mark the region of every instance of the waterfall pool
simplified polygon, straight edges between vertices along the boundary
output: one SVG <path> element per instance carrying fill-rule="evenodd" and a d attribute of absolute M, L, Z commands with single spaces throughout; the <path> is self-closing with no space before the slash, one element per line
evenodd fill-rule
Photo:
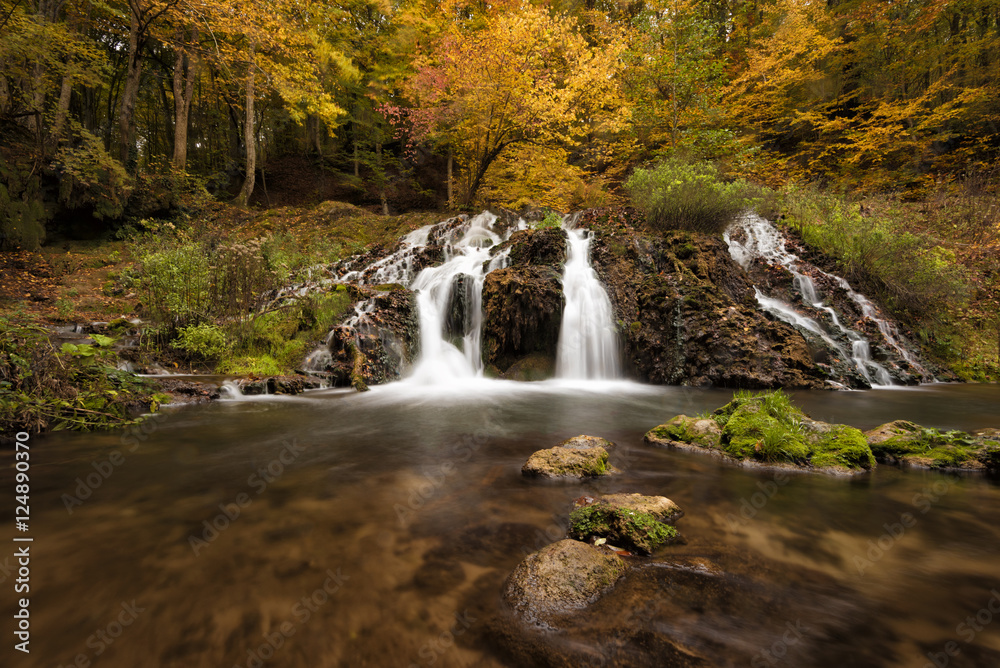
<path fill-rule="evenodd" d="M 678 525 L 688 543 L 668 548 L 658 559 L 633 561 L 634 574 L 584 614 L 590 631 L 571 637 L 574 646 L 592 644 L 593 665 L 662 665 L 656 638 L 680 640 L 714 666 L 920 666 L 942 655 L 954 666 L 1000 666 L 1000 618 L 989 608 L 1000 588 L 1000 487 L 988 478 L 882 468 L 853 478 L 740 469 L 711 457 L 645 446 L 643 432 L 677 414 L 710 411 L 728 401 L 732 392 L 642 385 L 618 381 L 518 383 L 470 378 L 439 384 L 402 381 L 362 394 L 328 389 L 293 398 L 253 397 L 169 410 L 139 431 L 53 434 L 32 438 L 31 655 L 18 655 L 17 666 L 303 666 L 518 666 L 499 624 L 501 582 L 525 554 L 562 537 L 573 499 L 583 494 L 634 492 L 669 496 L 687 512 Z M 930 385 L 889 390 L 791 393 L 812 417 L 866 428 L 900 417 L 943 429 L 1000 426 L 1000 386 Z M 532 452 L 578 434 L 600 435 L 618 443 L 610 458 L 621 474 L 581 483 L 546 483 L 524 479 L 519 468 Z M 13 490 L 14 452 L 3 450 L 0 489 Z M 14 588 L 13 542 L 0 555 L 7 585 Z M 0 597 L 0 615 L 13 618 L 14 595 Z M 569 637 L 555 632 L 545 642 L 557 649 Z M 664 567 L 672 563 L 699 564 L 694 570 Z"/>

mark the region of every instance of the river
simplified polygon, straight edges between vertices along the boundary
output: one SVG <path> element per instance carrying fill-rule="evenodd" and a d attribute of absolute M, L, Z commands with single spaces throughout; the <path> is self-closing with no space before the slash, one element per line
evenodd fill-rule
<path fill-rule="evenodd" d="M 524 554 L 562 536 L 573 499 L 582 494 L 632 492 L 669 496 L 687 512 L 678 525 L 688 543 L 667 548 L 660 562 L 704 563 L 722 587 L 701 596 L 635 558 L 635 576 L 587 613 L 597 628 L 631 623 L 681 641 L 715 665 L 862 666 L 1000 666 L 1000 611 L 1000 486 L 978 475 L 957 476 L 889 468 L 851 478 L 742 469 L 707 456 L 647 447 L 643 432 L 677 414 L 712 410 L 729 400 L 730 391 L 593 382 L 516 383 L 474 380 L 438 387 L 396 382 L 364 394 L 326 389 L 295 398 L 262 397 L 175 408 L 147 421 L 144 432 L 61 433 L 32 438 L 31 654 L 17 656 L 16 666 L 507 666 L 516 660 L 496 634 L 500 584 Z M 1000 426 L 1000 386 L 932 385 L 915 388 L 853 392 L 799 392 L 792 396 L 812 417 L 867 428 L 898 417 L 945 429 Z M 610 458 L 621 474 L 582 483 L 548 483 L 522 478 L 519 467 L 532 452 L 578 434 L 602 435 L 619 445 Z M 659 665 L 655 646 L 628 639 L 631 661 L 609 658 L 606 665 Z M 9 629 L 13 613 L 11 560 L 2 561 L 5 591 L 0 610 Z M 4 449 L 0 489 L 13 488 L 13 452 Z M 652 582 L 670 583 L 672 594 L 659 596 Z"/>

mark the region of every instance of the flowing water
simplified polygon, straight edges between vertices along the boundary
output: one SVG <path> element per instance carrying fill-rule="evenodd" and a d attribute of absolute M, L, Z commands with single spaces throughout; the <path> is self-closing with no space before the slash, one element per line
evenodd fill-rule
<path fill-rule="evenodd" d="M 928 655 L 949 658 L 948 666 L 1000 666 L 1000 625 L 994 591 L 1000 591 L 1000 487 L 985 478 L 883 468 L 851 479 L 740 469 L 706 456 L 651 448 L 642 443 L 643 432 L 678 413 L 697 414 L 727 402 L 730 392 L 606 382 L 517 383 L 469 378 L 434 387 L 406 381 L 363 393 L 326 389 L 295 398 L 257 397 L 170 410 L 138 431 L 85 434 L 58 433 L 31 439 L 31 652 L 3 665 L 160 667 L 301 666 L 513 666 L 499 644 L 491 618 L 501 610 L 500 583 L 525 554 L 561 537 L 573 499 L 583 494 L 630 492 L 667 495 L 687 511 L 679 526 L 688 543 L 668 548 L 662 560 L 695 559 L 727 572 L 724 589 L 684 592 L 654 560 L 632 559 L 636 579 L 624 581 L 588 613 L 596 628 L 645 623 L 685 640 L 719 666 L 924 666 Z M 815 418 L 867 427 L 902 417 L 940 428 L 999 427 L 1000 387 L 937 385 L 886 392 L 802 392 L 793 396 Z M 581 483 L 547 483 L 524 479 L 519 469 L 530 453 L 582 432 L 615 440 L 612 462 L 622 474 Z M 11 628 L 14 542 L 0 554 L 6 596 L 0 597 L 0 614 Z M 0 489 L 13 490 L 14 453 L 4 449 Z M 638 646 L 656 666 L 657 648 Z M 14 517 L 4 504 L 9 539 Z"/>
<path fill-rule="evenodd" d="M 803 304 L 826 313 L 832 323 L 834 331 L 851 343 L 850 352 L 834 340 L 820 323 L 799 311 L 791 304 L 764 294 L 755 287 L 756 298 L 761 308 L 792 325 L 817 335 L 833 350 L 841 356 L 852 360 L 858 372 L 871 387 L 894 385 L 890 371 L 872 358 L 869 342 L 858 332 L 843 325 L 834 309 L 824 302 L 812 277 L 806 273 L 805 263 L 797 256 L 787 250 L 785 237 L 768 221 L 756 215 L 751 214 L 744 217 L 724 234 L 732 257 L 745 269 L 755 260 L 761 260 L 769 264 L 784 267 L 793 277 L 793 284 Z M 853 290 L 846 280 L 810 266 L 808 270 L 824 277 L 845 290 L 850 298 L 856 303 L 864 316 L 875 322 L 885 341 L 927 381 L 934 379 L 899 341 L 899 336 L 893 324 L 885 319 L 870 300 Z M 741 232 L 742 238 L 737 238 L 736 231 Z"/>
<path fill-rule="evenodd" d="M 620 376 L 619 350 L 611 302 L 591 263 L 590 256 L 591 235 L 587 230 L 577 229 L 570 224 L 565 226 L 568 237 L 567 259 L 563 279 L 563 287 L 565 303 L 557 351 L 556 377 L 571 379 L 613 379 Z"/>

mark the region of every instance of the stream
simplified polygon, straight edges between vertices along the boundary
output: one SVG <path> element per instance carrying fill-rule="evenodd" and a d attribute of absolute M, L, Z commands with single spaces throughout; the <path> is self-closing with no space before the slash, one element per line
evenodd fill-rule
<path fill-rule="evenodd" d="M 252 397 L 173 409 L 149 419 L 142 431 L 52 434 L 32 439 L 31 654 L 17 654 L 17 666 L 516 666 L 495 632 L 502 580 L 525 555 L 563 536 L 572 500 L 582 494 L 636 492 L 669 496 L 687 512 L 677 525 L 688 543 L 667 548 L 659 561 L 694 560 L 725 573 L 727 586 L 673 608 L 663 607 L 670 596 L 648 586 L 637 600 L 634 588 L 661 576 L 637 558 L 638 584 L 621 585 L 587 613 L 595 628 L 632 622 L 637 610 L 720 666 L 998 666 L 1000 656 L 1000 487 L 988 478 L 882 468 L 853 478 L 742 469 L 708 456 L 645 446 L 643 432 L 677 414 L 710 411 L 728 401 L 732 392 L 605 381 L 506 382 L 472 378 L 434 386 L 401 381 L 365 393 L 325 389 L 294 398 Z M 889 390 L 791 393 L 812 417 L 867 428 L 900 417 L 943 429 L 998 426 L 1000 386 L 938 384 Z M 581 483 L 548 483 L 522 478 L 519 468 L 532 452 L 578 434 L 600 435 L 618 443 L 610 458 L 621 474 Z M 658 665 L 656 646 L 639 644 L 632 665 Z M 13 488 L 13 451 L 4 449 L 0 488 Z M 0 556 L 6 588 L 13 580 L 9 546 Z M 0 609 L 9 629 L 15 603 L 4 595 Z"/>

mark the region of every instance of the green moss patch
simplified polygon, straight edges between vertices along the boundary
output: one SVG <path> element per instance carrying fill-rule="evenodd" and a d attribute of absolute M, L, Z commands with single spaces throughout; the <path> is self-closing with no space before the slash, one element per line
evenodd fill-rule
<path fill-rule="evenodd" d="M 875 467 L 875 459 L 863 433 L 847 425 L 832 425 L 811 420 L 780 391 L 758 393 L 738 392 L 730 402 L 713 412 L 710 419 L 679 416 L 647 432 L 646 441 L 653 444 L 690 445 L 717 451 L 731 459 L 775 465 L 792 465 L 812 469 L 857 471 Z"/>
<path fill-rule="evenodd" d="M 578 508 L 571 512 L 569 536 L 579 540 L 588 540 L 592 538 L 604 538 L 613 544 L 641 554 L 651 554 L 661 547 L 675 541 L 679 535 L 676 528 L 658 520 L 652 513 L 638 511 L 601 502 Z"/>
<path fill-rule="evenodd" d="M 921 426 L 912 422 L 900 420 L 881 425 L 865 434 L 872 451 L 879 461 L 936 469 L 980 469 L 997 470 L 1000 459 L 996 456 L 997 443 L 982 435 L 974 435 L 958 430 L 945 431 Z"/>

